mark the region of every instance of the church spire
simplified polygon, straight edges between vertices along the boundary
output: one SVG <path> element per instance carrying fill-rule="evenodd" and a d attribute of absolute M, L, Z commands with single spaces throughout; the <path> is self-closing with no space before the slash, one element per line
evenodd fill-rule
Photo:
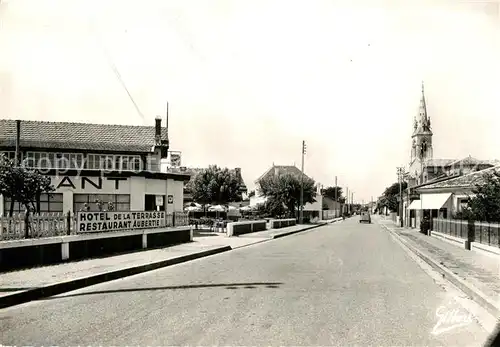
<path fill-rule="evenodd" d="M 424 83 L 422 80 L 421 87 L 421 95 L 418 114 L 414 119 L 414 129 L 412 137 L 412 141 L 411 162 L 415 159 L 424 159 L 424 160 L 432 158 L 432 138 L 433 134 L 431 128 L 430 119 L 427 114 L 426 100 L 425 99 Z"/>
<path fill-rule="evenodd" d="M 424 82 L 422 80 L 421 87 L 421 96 L 419 108 L 419 117 L 418 121 L 419 129 L 417 130 L 424 132 L 431 132 L 430 119 L 428 116 L 425 98 L 424 86 Z"/>

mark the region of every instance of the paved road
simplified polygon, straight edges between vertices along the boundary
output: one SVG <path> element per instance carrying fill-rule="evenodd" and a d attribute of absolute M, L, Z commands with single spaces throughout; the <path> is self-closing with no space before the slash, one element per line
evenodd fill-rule
<path fill-rule="evenodd" d="M 110 282 L 0 311 L 0 334 L 4 345 L 256 345 L 414 345 L 480 346 L 487 333 L 475 322 L 436 336 L 430 333 L 437 322 L 436 311 L 441 305 L 443 310 L 459 309 L 458 305 L 393 241 L 388 233 L 376 224 L 360 225 L 356 218 L 306 232 L 120 280 Z"/>

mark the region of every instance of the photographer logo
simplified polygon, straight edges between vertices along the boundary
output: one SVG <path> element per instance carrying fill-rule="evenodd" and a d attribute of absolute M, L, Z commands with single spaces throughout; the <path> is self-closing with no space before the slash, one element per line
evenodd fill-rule
<path fill-rule="evenodd" d="M 462 309 L 456 308 L 450 310 L 443 306 L 440 306 L 436 311 L 436 315 L 438 320 L 431 333 L 434 335 L 438 335 L 464 326 L 468 325 L 473 322 L 473 316 L 468 312 Z"/>

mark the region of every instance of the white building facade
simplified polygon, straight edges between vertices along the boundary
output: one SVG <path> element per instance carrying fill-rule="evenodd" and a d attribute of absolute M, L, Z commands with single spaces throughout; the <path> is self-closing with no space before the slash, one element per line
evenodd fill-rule
<path fill-rule="evenodd" d="M 15 158 L 16 138 L 19 143 L 19 164 L 33 169 L 50 178 L 55 190 L 49 194 L 42 194 L 36 202 L 36 212 L 45 213 L 58 213 L 77 212 L 88 206 L 91 210 L 97 210 L 96 201 L 102 201 L 104 210 L 111 209 L 118 211 L 149 211 L 158 210 L 170 212 L 183 210 L 183 183 L 190 179 L 186 174 L 161 172 L 160 161 L 167 156 L 169 140 L 165 140 L 166 130 L 161 128 L 161 120 L 157 119 L 155 127 L 147 127 L 74 123 L 39 122 L 27 121 L 0 120 L 0 126 L 7 130 L 0 135 L 0 152 L 12 159 Z M 17 202 L 12 205 L 9 199 L 0 195 L 0 214 L 24 212 L 24 207 Z"/>

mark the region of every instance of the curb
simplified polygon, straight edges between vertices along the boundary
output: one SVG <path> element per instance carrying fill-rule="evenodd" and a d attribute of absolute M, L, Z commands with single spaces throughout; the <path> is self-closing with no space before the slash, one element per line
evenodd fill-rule
<path fill-rule="evenodd" d="M 500 317 L 500 306 L 494 302 L 491 298 L 475 287 L 472 284 L 468 283 L 455 274 L 450 270 L 443 266 L 437 261 L 422 253 L 414 246 L 400 236 L 394 231 L 390 230 L 387 226 L 380 224 L 402 243 L 410 250 L 434 269 L 441 273 L 444 278 L 461 290 L 473 300 L 495 317 Z"/>
<path fill-rule="evenodd" d="M 177 264 L 221 253 L 232 250 L 231 246 L 220 247 L 157 262 L 113 271 L 53 284 L 43 287 L 35 288 L 11 295 L 0 297 L 0 309 L 60 294 L 90 286 L 142 273 Z"/>
<path fill-rule="evenodd" d="M 303 229 L 297 230 L 292 231 L 281 234 L 275 235 L 271 238 L 273 239 L 276 239 L 287 236 L 310 230 L 316 228 L 330 224 L 331 223 L 321 223 L 323 224 L 314 225 Z"/>

